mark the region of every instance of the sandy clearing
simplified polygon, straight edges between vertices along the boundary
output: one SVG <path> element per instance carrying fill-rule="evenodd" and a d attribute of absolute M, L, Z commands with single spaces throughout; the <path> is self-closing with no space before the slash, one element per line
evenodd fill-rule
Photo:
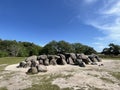
<path fill-rule="evenodd" d="M 74 90 L 91 90 L 95 88 L 97 88 L 103 90 L 119 90 L 120 86 L 120 81 L 116 79 L 116 78 L 109 74 L 109 72 L 120 72 L 120 61 L 118 60 L 103 60 L 102 62 L 98 62 L 98 65 L 87 65 L 84 69 L 84 67 L 75 66 L 71 65 L 61 65 L 51 66 L 53 65 L 47 66 L 48 71 L 44 73 L 40 73 L 37 75 L 42 75 L 47 74 L 47 75 L 51 74 L 55 75 L 53 74 L 72 75 L 66 79 L 66 78 L 59 77 L 61 78 L 57 78 L 51 83 L 57 85 L 61 88 L 64 88 L 69 87 L 73 89 Z M 18 72 L 17 73 L 13 75 L 13 77 L 8 80 L 3 80 L 3 82 L 0 82 L 0 86 L 8 86 L 6 87 L 10 90 L 17 90 L 22 89 L 28 87 L 32 84 L 32 81 L 28 80 L 29 77 L 30 76 L 25 74 L 29 68 L 17 68 L 18 64 L 12 64 L 14 65 L 10 65 L 5 68 L 5 71 L 16 72 Z M 109 80 L 107 81 L 103 80 L 100 78 L 106 78 Z M 99 64 L 103 64 L 103 66 L 99 66 Z M 2 80 L 1 77 L 0 80 Z M 14 87 L 15 86 L 17 87 Z M 18 88 L 20 89 L 17 89 Z"/>

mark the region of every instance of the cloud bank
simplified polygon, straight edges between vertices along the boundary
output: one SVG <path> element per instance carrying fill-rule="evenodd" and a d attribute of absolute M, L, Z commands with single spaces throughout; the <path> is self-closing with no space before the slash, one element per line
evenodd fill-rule
<path fill-rule="evenodd" d="M 103 37 L 96 37 L 96 42 L 92 43 L 98 47 L 95 47 L 99 50 L 101 50 L 107 45 L 105 44 L 113 43 L 120 44 L 120 39 L 119 41 L 120 37 L 120 0 L 104 0 L 103 7 L 98 9 L 97 14 L 95 18 L 96 19 L 88 20 L 90 21 L 86 23 L 89 25 L 90 25 L 95 28 L 99 29 L 105 36 Z"/>
<path fill-rule="evenodd" d="M 102 51 L 103 49 L 104 48 L 108 46 L 108 44 L 112 43 L 119 44 L 120 44 L 120 39 L 119 41 L 120 37 L 120 0 L 70 0 L 75 8 L 76 9 L 78 10 L 75 10 L 79 12 L 77 16 L 77 19 L 81 20 L 81 22 L 85 22 L 83 23 L 89 26 L 95 28 L 93 29 L 98 31 L 95 31 L 100 33 L 101 34 L 97 37 L 92 37 L 94 38 L 93 40 L 93 44 L 90 46 L 94 46 L 97 51 Z"/>
<path fill-rule="evenodd" d="M 85 3 L 90 4 L 96 2 L 98 0 L 84 0 Z"/>

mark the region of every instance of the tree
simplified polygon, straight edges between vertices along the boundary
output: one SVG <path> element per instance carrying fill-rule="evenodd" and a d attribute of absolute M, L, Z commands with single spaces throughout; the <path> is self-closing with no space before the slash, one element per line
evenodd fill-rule
<path fill-rule="evenodd" d="M 14 56 L 15 57 L 16 55 L 17 57 L 20 49 L 19 45 L 15 44 L 13 44 L 8 47 L 8 48 L 10 56 Z"/>
<path fill-rule="evenodd" d="M 33 55 L 39 55 L 39 53 L 41 49 L 41 47 L 33 43 L 27 42 L 22 42 L 20 41 L 18 42 L 14 40 L 0 40 L 0 54 L 1 52 L 0 56 L 22 56 L 20 57 L 25 56 L 23 57 Z"/>
<path fill-rule="evenodd" d="M 0 39 L 0 57 L 9 56 L 16 56 L 27 57 L 32 55 L 47 54 L 51 54 L 66 53 L 81 53 L 90 54 L 95 52 L 95 50 L 91 47 L 84 45 L 83 45 L 80 43 L 74 43 L 72 44 L 63 40 L 62 41 L 58 41 L 58 42 L 53 40 L 53 41 L 50 42 L 43 47 L 40 46 L 33 43 L 27 42 L 22 42 L 20 41 L 18 42 L 14 40 L 4 40 Z M 115 50 L 119 49 L 118 48 L 118 46 L 112 45 L 110 45 L 112 50 L 113 50 L 115 55 L 116 54 L 119 52 Z M 113 48 L 114 46 L 114 50 Z"/>
<path fill-rule="evenodd" d="M 118 45 L 116 45 L 112 43 L 111 42 L 108 46 L 110 47 L 108 48 L 104 48 L 102 52 L 103 54 L 108 55 L 116 55 L 120 54 L 120 46 Z"/>
<path fill-rule="evenodd" d="M 54 40 L 50 42 L 43 47 L 40 53 L 41 54 L 57 54 L 58 50 L 58 46 L 56 40 L 55 42 Z"/>
<path fill-rule="evenodd" d="M 60 53 L 63 53 L 68 52 L 66 53 L 74 52 L 74 49 L 71 44 L 62 40 L 63 41 L 59 41 L 58 44 L 58 49 Z"/>
<path fill-rule="evenodd" d="M 93 53 L 97 53 L 93 48 L 88 46 L 84 46 L 84 50 L 83 53 L 87 55 L 89 55 Z"/>
<path fill-rule="evenodd" d="M 74 49 L 74 52 L 77 53 L 83 53 L 84 49 L 83 47 L 85 47 L 80 43 L 76 43 L 72 44 L 72 45 Z"/>
<path fill-rule="evenodd" d="M 71 44 L 67 42 L 62 40 L 63 41 L 55 42 L 57 41 L 52 41 L 44 46 L 42 50 L 41 49 L 41 54 L 50 54 L 65 53 L 82 53 L 89 54 L 96 53 L 96 51 L 91 47 L 84 45 L 83 45 L 79 43 L 75 43 Z"/>
<path fill-rule="evenodd" d="M 110 55 L 110 53 L 109 48 L 104 48 L 102 52 L 102 54 L 109 55 Z"/>

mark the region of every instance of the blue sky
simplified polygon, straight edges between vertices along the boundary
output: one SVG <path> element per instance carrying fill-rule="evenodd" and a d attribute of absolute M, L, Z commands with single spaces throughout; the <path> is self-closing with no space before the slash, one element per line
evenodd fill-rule
<path fill-rule="evenodd" d="M 107 47 L 109 43 L 111 43 L 120 44 L 120 0 L 0 0 L 0 38 L 4 40 L 4 39 L 22 41 L 28 41 L 43 46 L 53 40 L 60 41 L 60 40 L 64 40 L 71 43 L 74 43 L 78 42 L 92 47 L 96 50 L 101 52 L 103 48 Z"/>

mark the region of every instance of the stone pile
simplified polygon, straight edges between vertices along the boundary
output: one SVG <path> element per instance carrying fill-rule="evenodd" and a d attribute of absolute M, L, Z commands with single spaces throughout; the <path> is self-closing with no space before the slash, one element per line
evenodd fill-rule
<path fill-rule="evenodd" d="M 18 64 L 20 65 L 16 67 L 21 68 L 25 68 L 30 67 L 30 68 L 27 73 L 30 73 L 35 74 L 39 72 L 45 72 L 47 71 L 47 67 L 45 66 L 52 65 L 64 65 L 68 64 L 75 65 L 79 65 L 81 67 L 85 67 L 87 64 L 96 65 L 98 64 L 95 62 L 101 62 L 101 60 L 96 54 L 86 55 L 82 53 L 83 54 L 68 53 L 64 53 L 66 54 L 51 55 L 41 55 L 37 56 L 35 55 L 28 57 L 23 61 L 22 61 Z"/>

